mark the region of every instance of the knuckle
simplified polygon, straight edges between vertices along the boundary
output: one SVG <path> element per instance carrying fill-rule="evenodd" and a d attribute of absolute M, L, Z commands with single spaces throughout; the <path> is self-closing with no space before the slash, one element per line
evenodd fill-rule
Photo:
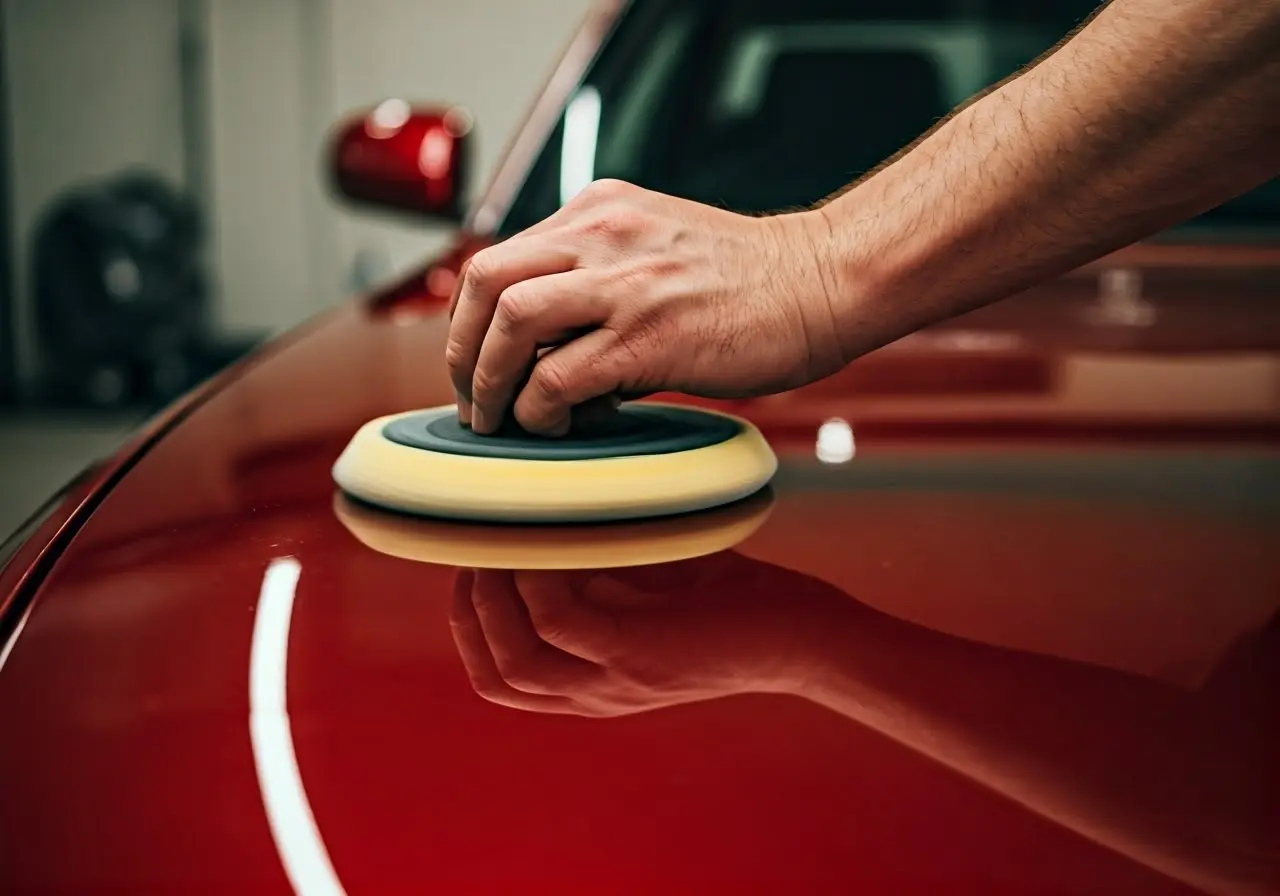
<path fill-rule="evenodd" d="M 595 212 L 585 215 L 577 221 L 577 230 L 583 235 L 589 237 L 606 237 L 611 229 L 611 216 L 605 211 Z"/>
<path fill-rule="evenodd" d="M 587 201 L 614 198 L 626 194 L 631 185 L 624 181 L 613 178 L 601 178 L 591 182 L 580 194 Z"/>
<path fill-rule="evenodd" d="M 504 291 L 500 297 L 495 311 L 494 324 L 503 334 L 511 334 L 538 317 L 538 298 L 534 293 L 517 285 Z"/>
<path fill-rule="evenodd" d="M 469 259 L 462 277 L 464 290 L 470 292 L 482 287 L 497 271 L 496 255 L 492 247 L 480 251 Z"/>
<path fill-rule="evenodd" d="M 456 301 L 458 290 L 465 282 L 474 260 L 474 256 L 470 256 L 463 260 L 457 269 L 454 287 L 454 297 Z"/>
<path fill-rule="evenodd" d="M 477 368 L 473 375 L 471 385 L 472 399 L 475 403 L 483 405 L 495 398 L 498 390 L 498 384 L 489 373 L 482 368 Z"/>
<path fill-rule="evenodd" d="M 649 222 L 647 216 L 639 210 L 628 206 L 621 206 L 614 211 L 611 222 L 612 231 L 616 236 L 625 237 L 635 237 L 648 229 Z"/>
<path fill-rule="evenodd" d="M 503 680 L 508 686 L 522 692 L 538 694 L 546 692 L 545 682 L 541 680 L 530 662 L 524 658 L 508 660 L 500 669 Z"/>
<path fill-rule="evenodd" d="M 544 398 L 554 402 L 558 401 L 568 394 L 570 383 L 570 373 L 561 362 L 556 361 L 553 357 L 548 357 L 539 362 L 534 370 L 530 383 Z"/>
<path fill-rule="evenodd" d="M 467 353 L 466 349 L 460 340 L 452 336 L 447 342 L 444 355 L 446 365 L 450 371 L 456 373 L 461 371 L 467 361 Z"/>
<path fill-rule="evenodd" d="M 538 634 L 544 641 L 551 643 L 561 638 L 567 631 L 564 612 L 558 607 L 536 606 L 528 606 L 531 623 Z"/>
<path fill-rule="evenodd" d="M 588 235 L 613 243 L 628 243 L 635 239 L 646 230 L 648 221 L 644 214 L 638 210 L 625 205 L 614 204 L 585 219 L 581 225 Z"/>

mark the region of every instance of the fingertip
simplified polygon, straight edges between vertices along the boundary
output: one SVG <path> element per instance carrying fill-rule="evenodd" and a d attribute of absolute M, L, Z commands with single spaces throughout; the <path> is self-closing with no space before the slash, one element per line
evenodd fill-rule
<path fill-rule="evenodd" d="M 471 402 L 464 397 L 459 393 L 457 396 L 457 410 L 460 423 L 465 426 L 472 426 L 473 409 Z"/>
<path fill-rule="evenodd" d="M 562 437 L 568 434 L 572 427 L 572 408 L 568 407 L 562 408 L 542 402 L 535 403 L 530 397 L 528 387 L 520 393 L 513 405 L 512 414 L 517 424 L 527 432 L 544 437 Z"/>
<path fill-rule="evenodd" d="M 532 413 L 528 406 L 529 402 L 518 398 L 512 409 L 512 415 L 516 423 L 524 430 L 532 434 L 545 437 L 563 437 L 570 431 L 572 419 L 570 410 L 560 411 L 546 407 L 534 409 Z"/>
<path fill-rule="evenodd" d="M 531 431 L 544 436 L 558 438 L 566 436 L 571 428 L 571 416 L 566 412 L 560 417 L 548 422 L 543 422 L 531 427 L 526 427 Z"/>
<path fill-rule="evenodd" d="M 517 422 L 521 428 L 530 433 L 538 436 L 558 438 L 567 435 L 571 428 L 571 418 L 568 411 L 556 417 L 543 417 L 535 419 L 521 413 L 517 407 L 514 415 Z"/>

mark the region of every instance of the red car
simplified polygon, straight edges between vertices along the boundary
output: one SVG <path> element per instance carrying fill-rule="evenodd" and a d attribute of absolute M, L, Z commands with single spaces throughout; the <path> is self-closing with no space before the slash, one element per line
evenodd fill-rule
<path fill-rule="evenodd" d="M 1025 294 L 891 345 L 817 385 L 772 398 L 719 404 L 756 422 L 782 460 L 771 490 L 724 510 L 621 526 L 504 528 L 392 517 L 335 495 L 330 466 L 365 420 L 452 400 L 442 359 L 446 301 L 464 256 L 543 217 L 593 178 L 609 176 L 750 212 L 812 202 L 888 155 L 956 103 L 1053 44 L 1090 3 L 643 1 L 604 4 L 577 35 L 448 252 L 407 278 L 308 323 L 175 404 L 114 456 L 67 486 L 0 553 L 0 893 L 972 893 L 1280 893 L 1280 244 L 1280 200 L 1272 183 L 1193 222 Z M 352 199 L 453 218 L 463 206 L 469 119 L 390 102 L 347 124 L 334 141 L 335 182 Z"/>

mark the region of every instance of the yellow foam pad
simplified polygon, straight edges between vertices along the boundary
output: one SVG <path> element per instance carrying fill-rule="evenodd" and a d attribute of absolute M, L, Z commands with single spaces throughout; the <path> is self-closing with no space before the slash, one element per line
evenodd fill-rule
<path fill-rule="evenodd" d="M 411 514 L 475 521 L 567 523 L 634 519 L 696 511 L 737 501 L 763 488 L 777 471 L 777 457 L 758 429 L 747 421 L 715 411 L 703 412 L 733 419 L 739 426 L 737 434 L 718 444 L 670 453 L 573 460 L 540 460 L 467 456 L 415 448 L 389 440 L 382 432 L 389 422 L 424 412 L 414 411 L 374 419 L 360 428 L 333 466 L 333 479 L 346 494 L 381 507 Z"/>
<path fill-rule="evenodd" d="M 529 527 L 444 521 L 391 513 L 354 502 L 340 492 L 334 497 L 334 514 L 360 542 L 381 554 L 417 562 L 473 568 L 524 570 L 573 570 L 618 568 L 677 562 L 728 550 L 750 537 L 767 519 L 774 503 L 771 491 L 766 488 L 746 499 L 720 508 L 660 519 L 602 524 Z"/>

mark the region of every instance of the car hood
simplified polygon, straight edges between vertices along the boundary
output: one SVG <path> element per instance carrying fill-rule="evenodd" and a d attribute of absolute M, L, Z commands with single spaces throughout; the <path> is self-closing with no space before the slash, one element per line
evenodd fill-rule
<path fill-rule="evenodd" d="M 1264 891 L 1277 869 L 1276 603 L 1280 598 L 1280 468 L 1273 442 L 1280 411 L 1276 353 L 1256 347 L 1219 356 L 1093 355 L 1026 343 L 934 341 L 854 364 L 851 380 L 783 398 L 726 406 L 752 417 L 772 438 L 782 463 L 771 489 L 743 505 L 678 520 L 561 530 L 450 525 L 390 517 L 336 496 L 329 469 L 358 425 L 379 415 L 448 401 L 440 314 L 404 318 L 354 306 L 329 315 L 243 369 L 147 451 L 104 499 L 44 578 L 0 672 L 1 891 L 385 892 L 409 889 L 651 892 L 660 886 L 741 892 L 791 886 L 826 892 L 1123 892 Z M 969 370 L 968 386 L 947 388 L 946 370 Z"/>

